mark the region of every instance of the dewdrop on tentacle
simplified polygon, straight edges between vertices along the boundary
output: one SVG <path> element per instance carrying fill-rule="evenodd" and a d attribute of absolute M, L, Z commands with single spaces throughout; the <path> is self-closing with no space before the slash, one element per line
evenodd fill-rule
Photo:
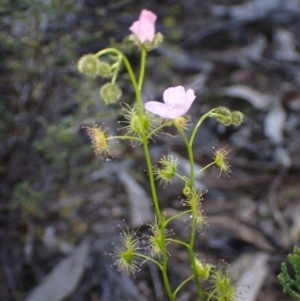
<path fill-rule="evenodd" d="M 163 247 L 163 240 L 161 231 L 161 227 L 158 220 L 156 218 L 150 225 L 151 235 L 148 236 L 148 246 L 151 256 L 155 257 L 159 257 L 162 253 Z M 170 235 L 170 230 L 169 232 L 166 228 L 165 231 L 165 238 L 169 237 Z M 165 241 L 165 245 L 169 243 Z"/>
<path fill-rule="evenodd" d="M 177 169 L 178 159 L 173 157 L 172 155 L 166 155 L 168 156 L 163 155 L 159 162 L 160 166 L 155 168 L 154 171 L 155 176 L 156 174 L 156 180 L 159 180 L 159 183 L 165 185 L 171 182 L 171 181 L 175 174 Z"/>
<path fill-rule="evenodd" d="M 139 247 L 139 242 L 136 231 L 122 230 L 121 235 L 121 240 L 122 246 L 117 249 L 113 255 L 117 260 L 116 259 L 115 265 L 117 266 L 119 271 L 125 272 L 126 274 L 133 273 L 134 273 L 139 269 L 141 260 L 136 255 L 138 250 L 142 248 Z"/>
<path fill-rule="evenodd" d="M 227 158 L 228 158 L 227 156 L 231 150 L 229 150 L 224 147 L 225 148 L 216 149 L 214 152 L 214 160 L 215 164 L 219 167 L 220 171 L 219 176 L 223 172 L 227 175 L 231 172 L 229 162 L 228 164 Z"/>
<path fill-rule="evenodd" d="M 212 264 L 205 263 L 200 260 L 198 256 L 195 255 L 195 263 L 197 275 L 203 279 L 205 279 L 205 280 L 209 278 L 212 271 L 214 267 Z"/>
<path fill-rule="evenodd" d="M 216 300 L 221 301 L 235 301 L 236 299 L 236 287 L 228 272 L 218 268 L 213 271 L 212 275 L 212 279 L 214 290 L 216 293 Z"/>
<path fill-rule="evenodd" d="M 94 127 L 93 128 L 87 127 L 86 126 L 87 132 L 91 140 L 92 146 L 97 157 L 98 156 L 102 156 L 106 157 L 109 154 L 108 147 L 107 139 L 106 134 L 107 129 L 105 129 L 101 126 L 94 125 Z"/>
<path fill-rule="evenodd" d="M 196 190 L 195 188 L 192 188 L 189 195 L 188 195 L 186 200 L 183 200 L 183 205 L 189 207 L 191 212 L 191 219 L 195 219 L 194 220 L 195 225 L 198 230 L 203 230 L 207 224 L 206 222 L 206 218 L 203 212 L 202 206 L 203 194 L 200 190 Z"/>

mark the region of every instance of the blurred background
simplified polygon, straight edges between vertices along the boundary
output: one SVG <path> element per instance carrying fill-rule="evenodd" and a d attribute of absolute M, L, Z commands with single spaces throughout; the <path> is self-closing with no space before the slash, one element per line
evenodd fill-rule
<path fill-rule="evenodd" d="M 143 96 L 144 100 L 160 100 L 162 93 L 167 87 L 179 85 L 194 89 L 197 97 L 190 112 L 192 123 L 209 110 L 217 106 L 225 106 L 232 110 L 239 110 L 245 114 L 245 120 L 240 127 L 225 127 L 214 120 L 205 121 L 195 140 L 195 160 L 199 167 L 211 163 L 214 148 L 225 147 L 230 151 L 229 158 L 232 172 L 226 176 L 213 167 L 199 178 L 197 184 L 205 193 L 203 203 L 209 227 L 197 236 L 195 251 L 209 262 L 232 268 L 240 298 L 249 301 L 293 300 L 282 289 L 277 279 L 281 263 L 300 239 L 300 0 L 193 0 L 179 1 L 31 0 L 2 0 L 0 6 L 0 280 L 0 300 L 54 301 L 65 300 L 71 301 L 167 300 L 158 269 L 146 263 L 133 278 L 117 272 L 110 254 L 119 243 L 120 228 L 133 228 L 148 223 L 152 212 L 142 148 L 121 142 L 110 145 L 112 157 L 106 160 L 95 157 L 84 127 L 103 123 L 111 135 L 123 128 L 120 103 L 107 108 L 100 99 L 99 90 L 104 81 L 86 79 L 78 74 L 76 64 L 81 56 L 111 46 L 123 49 L 138 72 L 139 53 L 122 45 L 122 40 L 130 33 L 128 29 L 144 7 L 158 14 L 157 30 L 165 36 L 164 45 L 148 54 L 146 75 Z M 178 138 L 163 134 L 152 143 L 151 152 L 154 164 L 158 162 L 162 154 L 173 153 L 179 158 L 179 166 L 184 174 L 187 156 L 183 142 Z M 174 286 L 190 274 L 190 268 L 187 252 L 179 246 L 170 246 L 170 279 Z M 169 215 L 181 209 L 182 185 L 174 181 L 173 186 L 159 187 L 162 209 Z M 131 104 L 135 97 L 124 69 L 117 80 L 123 92 L 122 102 Z M 197 300 L 193 283 L 189 283 L 178 297 L 180 301 Z M 185 220 L 172 224 L 175 235 L 185 240 L 189 228 Z M 141 232 L 147 233 L 147 226 L 141 226 Z"/>

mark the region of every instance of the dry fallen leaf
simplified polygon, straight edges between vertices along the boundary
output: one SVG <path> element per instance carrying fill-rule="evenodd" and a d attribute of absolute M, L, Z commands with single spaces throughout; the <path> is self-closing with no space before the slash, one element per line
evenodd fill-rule
<path fill-rule="evenodd" d="M 274 53 L 275 57 L 276 58 L 283 61 L 298 61 L 300 60 L 300 56 L 298 52 L 296 50 L 296 40 L 292 33 L 287 30 L 283 29 L 280 29 L 275 32 L 275 36 L 274 39 L 276 44 L 274 48 L 275 49 Z"/>
<path fill-rule="evenodd" d="M 43 300 L 52 301 L 59 301 L 63 300 L 71 293 L 75 290 L 80 279 L 83 273 L 86 260 L 89 254 L 89 244 L 85 241 L 79 245 L 71 255 L 64 259 L 59 262 L 54 268 L 45 278 L 29 295 L 26 299 L 26 301 L 39 301 Z"/>
<path fill-rule="evenodd" d="M 255 20 L 264 18 L 269 15 L 274 13 L 274 12 L 283 10 L 291 12 L 295 12 L 297 13 L 300 9 L 298 0 L 284 0 L 286 1 L 278 0 L 253 0 L 251 1 L 246 1 L 245 3 L 237 5 L 233 5 L 229 7 L 221 5 L 214 5 L 211 10 L 214 15 L 221 16 L 227 16 L 227 18 L 246 21 L 247 20 Z"/>
<path fill-rule="evenodd" d="M 277 146 L 274 152 L 274 158 L 275 162 L 276 162 L 280 164 L 285 167 L 290 167 L 292 163 L 292 158 L 291 160 L 290 156 L 285 148 L 278 146 Z"/>
<path fill-rule="evenodd" d="M 267 45 L 267 42 L 266 38 L 262 35 L 258 35 L 254 41 L 250 44 L 246 46 L 239 51 L 239 55 L 240 55 L 246 59 L 247 59 L 253 62 L 259 62 L 261 59 L 263 55 L 263 53 Z"/>
<path fill-rule="evenodd" d="M 124 186 L 127 193 L 128 197 L 130 212 L 130 223 L 132 227 L 137 227 L 143 224 L 150 222 L 152 219 L 153 214 L 152 211 L 151 200 L 144 189 L 125 171 L 123 171 L 118 173 L 119 178 Z"/>
<path fill-rule="evenodd" d="M 300 234 L 300 204 L 296 205 L 293 211 L 292 219 L 293 223 L 290 232 L 290 234 L 294 242 L 297 242 L 299 240 Z"/>
<path fill-rule="evenodd" d="M 286 120 L 286 113 L 282 107 L 282 105 L 277 101 L 275 101 L 266 116 L 264 122 L 264 130 L 265 134 L 272 142 L 276 144 L 280 144 L 283 140 L 283 130 Z"/>
<path fill-rule="evenodd" d="M 261 252 L 257 252 L 252 254 L 246 253 L 240 256 L 236 261 L 232 263 L 230 269 L 234 275 L 238 270 L 239 274 L 236 285 L 238 289 L 238 293 L 244 301 L 255 301 L 262 287 L 269 272 L 269 269 L 267 263 L 270 256 L 267 254 Z"/>
<path fill-rule="evenodd" d="M 233 85 L 235 86 L 226 87 L 222 90 L 222 94 L 226 96 L 237 98 L 240 98 L 247 101 L 251 103 L 254 108 L 259 109 L 264 109 L 270 104 L 272 100 L 272 96 L 270 95 L 261 93 L 247 86 L 243 85 Z"/>
<path fill-rule="evenodd" d="M 70 244 L 67 242 L 60 239 L 59 238 L 56 234 L 55 231 L 57 230 L 52 226 L 47 226 L 45 229 L 44 234 L 42 238 L 42 240 L 44 244 L 47 249 L 58 250 L 62 253 L 66 255 L 67 255 L 71 254 L 74 250 L 74 247 Z"/>
<path fill-rule="evenodd" d="M 274 248 L 271 244 L 260 231 L 246 224 L 240 222 L 230 217 L 224 216 L 212 216 L 207 218 L 208 227 L 205 236 L 215 235 L 219 235 L 223 233 L 228 236 L 244 241 L 254 246 L 258 249 L 267 252 L 273 252 Z"/>

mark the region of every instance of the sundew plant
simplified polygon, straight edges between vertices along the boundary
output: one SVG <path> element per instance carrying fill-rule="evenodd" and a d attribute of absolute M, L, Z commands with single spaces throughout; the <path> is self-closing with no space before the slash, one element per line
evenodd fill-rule
<path fill-rule="evenodd" d="M 95 153 L 101 157 L 109 157 L 110 149 L 110 140 L 119 139 L 141 145 L 144 153 L 155 215 L 153 222 L 149 226 L 151 235 L 147 236 L 146 245 L 140 241 L 136 231 L 122 230 L 121 247 L 114 253 L 116 265 L 120 271 L 127 273 L 135 273 L 145 261 L 150 261 L 159 267 L 169 300 L 174 301 L 180 291 L 188 282 L 194 281 L 199 301 L 207 300 L 230 301 L 235 300 L 236 294 L 236 288 L 227 271 L 201 260 L 200 256 L 194 252 L 195 237 L 206 225 L 206 221 L 202 206 L 203 193 L 195 187 L 194 183 L 197 176 L 206 169 L 214 165 L 218 167 L 220 171 L 226 173 L 230 172 L 229 165 L 226 159 L 228 152 L 225 148 L 215 150 L 212 162 L 199 170 L 195 170 L 193 148 L 194 139 L 199 128 L 205 119 L 214 118 L 225 126 L 241 124 L 243 117 L 242 112 L 232 111 L 225 107 L 218 107 L 210 110 L 194 122 L 195 126 L 191 130 L 191 121 L 187 114 L 197 97 L 192 89 L 186 89 L 182 86 L 167 87 L 163 93 L 162 98 L 163 102 L 157 101 L 148 101 L 141 96 L 146 68 L 146 59 L 148 52 L 160 46 L 163 41 L 163 35 L 155 30 L 155 24 L 157 17 L 152 11 L 142 10 L 138 19 L 129 28 L 132 34 L 127 38 L 140 52 L 140 68 L 138 74 L 134 73 L 132 66 L 126 55 L 116 48 L 109 48 L 101 50 L 94 54 L 86 54 L 78 61 L 78 70 L 83 74 L 91 78 L 98 77 L 106 78 L 108 82 L 101 87 L 100 92 L 101 98 L 107 105 L 115 103 L 121 99 L 122 92 L 117 83 L 119 71 L 125 67 L 128 74 L 135 93 L 135 103 L 131 106 L 123 105 L 124 118 L 127 122 L 124 136 L 109 136 L 105 127 L 100 125 L 87 128 Z M 149 151 L 150 141 L 163 132 L 165 127 L 174 126 L 185 143 L 190 165 L 189 174 L 182 175 L 177 173 L 177 158 L 169 154 L 162 155 L 158 165 L 153 164 Z M 175 216 L 167 216 L 161 211 L 160 198 L 157 192 L 157 185 L 169 185 L 173 177 L 179 177 L 184 183 L 182 206 L 183 210 Z M 191 266 L 190 276 L 173 287 L 168 276 L 168 264 L 170 255 L 167 248 L 170 243 L 182 245 L 188 250 Z M 190 236 L 188 241 L 181 241 L 170 236 L 169 225 L 172 220 L 183 217 L 187 213 L 190 217 Z M 205 291 L 203 287 L 210 287 L 209 291 Z"/>

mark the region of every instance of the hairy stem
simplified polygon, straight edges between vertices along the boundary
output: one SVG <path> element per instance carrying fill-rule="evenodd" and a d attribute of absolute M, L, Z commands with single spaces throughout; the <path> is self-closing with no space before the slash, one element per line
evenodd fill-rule
<path fill-rule="evenodd" d="M 190 238 L 189 247 L 189 254 L 195 279 L 198 296 L 200 301 L 204 300 L 203 299 L 203 293 L 197 274 L 195 258 L 194 253 L 194 244 L 195 240 L 196 228 L 195 218 L 193 217 L 192 221 Z M 190 166 L 190 182 L 193 188 L 194 184 L 195 175 L 194 168 L 194 161 L 192 145 L 192 138 L 189 143 L 183 131 L 179 131 L 179 132 L 183 139 L 186 145 L 188 151 Z M 200 126 L 201 122 L 198 122 Z M 196 131 L 194 130 L 193 134 Z"/>
<path fill-rule="evenodd" d="M 160 224 L 162 252 L 162 272 L 163 278 L 165 285 L 170 301 L 174 301 L 175 299 L 171 289 L 168 277 L 167 270 L 167 251 L 165 237 L 165 227 L 166 227 L 164 219 L 159 206 L 157 194 L 155 185 L 153 169 L 149 151 L 148 144 L 148 139 L 145 132 L 143 130 L 141 134 L 142 138 L 142 142 L 146 161 L 148 171 L 148 175 L 151 189 L 152 197 L 154 205 L 156 215 Z M 139 119 L 142 124 L 143 109 L 143 105 L 141 97 L 141 93 L 145 70 L 146 56 L 146 51 L 142 50 L 141 56 L 141 60 L 140 71 L 137 90 L 135 88 L 137 103 Z"/>

